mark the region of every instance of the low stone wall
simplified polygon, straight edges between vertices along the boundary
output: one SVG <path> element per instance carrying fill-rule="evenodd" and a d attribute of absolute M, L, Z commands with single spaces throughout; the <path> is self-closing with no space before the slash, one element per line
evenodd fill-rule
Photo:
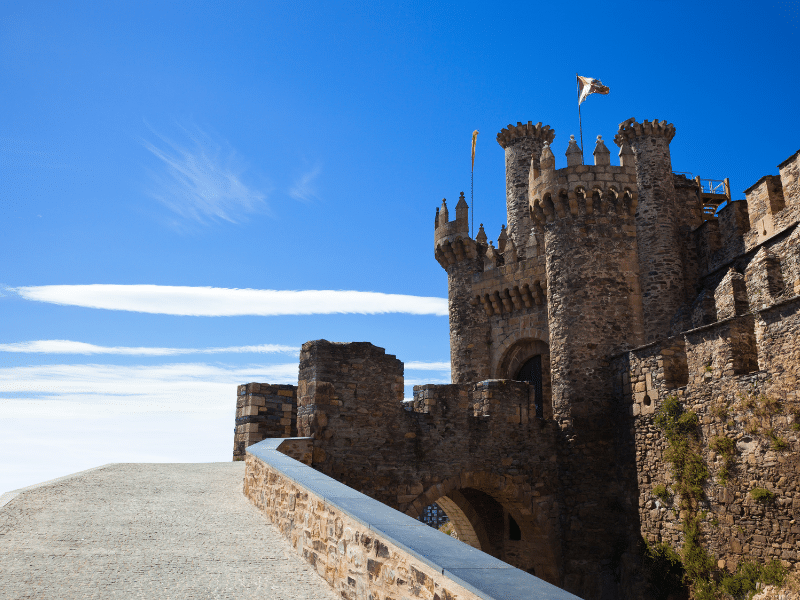
<path fill-rule="evenodd" d="M 461 542 L 358 492 L 287 456 L 309 457 L 312 440 L 294 439 L 268 439 L 247 449 L 244 492 L 251 502 L 273 522 L 293 546 L 345 600 L 361 599 L 418 598 L 429 600 L 526 599 L 573 600 L 577 597 Z"/>

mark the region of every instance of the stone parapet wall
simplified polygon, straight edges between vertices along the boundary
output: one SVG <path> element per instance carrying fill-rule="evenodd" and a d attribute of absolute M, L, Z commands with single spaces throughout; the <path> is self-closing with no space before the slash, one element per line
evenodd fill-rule
<path fill-rule="evenodd" d="M 245 448 L 266 438 L 287 438 L 297 435 L 297 386 L 260 383 L 250 383 L 237 386 L 237 398 L 233 456 L 233 461 L 244 460 Z"/>
<path fill-rule="evenodd" d="M 301 556 L 308 561 L 343 599 L 420 598 L 426 600 L 521 600 L 534 597 L 555 600 L 576 600 L 577 597 L 394 510 L 282 454 L 278 441 L 268 440 L 248 449 L 243 488 L 245 495 L 279 530 Z"/>

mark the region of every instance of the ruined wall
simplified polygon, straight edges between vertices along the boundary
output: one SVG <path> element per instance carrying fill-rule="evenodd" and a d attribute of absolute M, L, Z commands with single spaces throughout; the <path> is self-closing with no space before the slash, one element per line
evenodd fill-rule
<path fill-rule="evenodd" d="M 751 229 L 745 237 L 745 246 L 748 250 L 761 243 L 800 220 L 800 150 L 779 165 L 779 175 L 766 175 L 745 191 L 750 217 Z"/>
<path fill-rule="evenodd" d="M 502 526 L 499 539 L 489 535 L 487 551 L 556 584 L 562 578 L 557 530 L 559 521 L 557 510 L 558 482 L 555 459 L 556 430 L 554 423 L 535 418 L 531 385 L 526 383 L 494 380 L 473 384 L 416 387 L 414 403 L 404 407 L 402 400 L 402 363 L 370 344 L 335 344 L 318 340 L 302 346 L 299 388 L 299 412 L 300 434 L 314 437 L 313 467 L 343 483 L 412 516 L 420 515 L 424 507 L 446 496 L 459 503 L 464 497 L 472 507 L 488 502 L 481 494 L 489 496 L 502 507 L 497 517 Z M 507 531 L 509 514 L 522 530 L 522 540 L 505 540 L 502 531 Z M 537 551 L 520 551 L 530 547 Z"/>
<path fill-rule="evenodd" d="M 246 448 L 266 438 L 287 438 L 297 435 L 297 386 L 289 385 L 276 385 L 264 383 L 251 383 L 238 386 L 234 440 L 233 461 L 244 460 Z"/>

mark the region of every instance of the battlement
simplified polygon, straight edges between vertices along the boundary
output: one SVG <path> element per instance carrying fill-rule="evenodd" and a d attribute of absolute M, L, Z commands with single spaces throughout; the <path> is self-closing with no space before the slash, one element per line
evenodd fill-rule
<path fill-rule="evenodd" d="M 666 138 L 668 143 L 674 138 L 676 131 L 674 125 L 664 121 L 655 120 L 651 122 L 646 120 L 639 124 L 633 117 L 619 124 L 619 128 L 618 132 L 615 136 L 614 141 L 618 146 L 622 146 L 626 143 L 630 144 L 637 138 L 646 136 L 661 137 Z"/>
<path fill-rule="evenodd" d="M 543 125 L 541 121 L 534 125 L 532 121 L 528 121 L 526 125 L 519 121 L 516 126 L 510 124 L 499 132 L 496 138 L 501 147 L 506 148 L 523 138 L 533 138 L 544 143 L 551 143 L 555 137 L 555 131 L 551 129 L 549 125 Z"/>
<path fill-rule="evenodd" d="M 470 238 L 469 233 L 468 206 L 462 191 L 456 209 L 456 219 L 449 222 L 449 212 L 444 198 L 441 207 L 436 210 L 434 239 L 435 245 L 435 258 L 444 269 L 463 260 L 477 259 L 478 253 L 476 242 Z"/>
<path fill-rule="evenodd" d="M 599 136 L 595 152 L 595 165 L 574 164 L 561 169 L 555 169 L 553 154 L 547 144 L 542 151 L 539 170 L 531 169 L 529 188 L 531 211 L 534 219 L 542 225 L 559 218 L 609 214 L 630 217 L 635 216 L 638 199 L 635 168 L 631 165 L 610 166 L 609 153 Z M 566 152 L 569 162 L 574 162 L 574 139 Z"/>

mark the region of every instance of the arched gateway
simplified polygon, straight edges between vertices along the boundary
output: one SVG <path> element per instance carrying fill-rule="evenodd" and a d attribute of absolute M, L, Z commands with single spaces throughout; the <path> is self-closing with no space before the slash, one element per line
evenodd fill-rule
<path fill-rule="evenodd" d="M 429 488 L 419 496 L 406 511 L 409 516 L 418 517 L 426 506 L 435 503 L 446 513 L 458 538 L 468 544 L 519 568 L 527 571 L 549 582 L 557 584 L 559 579 L 559 546 L 556 535 L 557 521 L 556 508 L 551 497 L 534 496 L 532 492 L 526 492 L 523 486 L 515 485 L 510 478 L 487 472 L 465 472 Z"/>

